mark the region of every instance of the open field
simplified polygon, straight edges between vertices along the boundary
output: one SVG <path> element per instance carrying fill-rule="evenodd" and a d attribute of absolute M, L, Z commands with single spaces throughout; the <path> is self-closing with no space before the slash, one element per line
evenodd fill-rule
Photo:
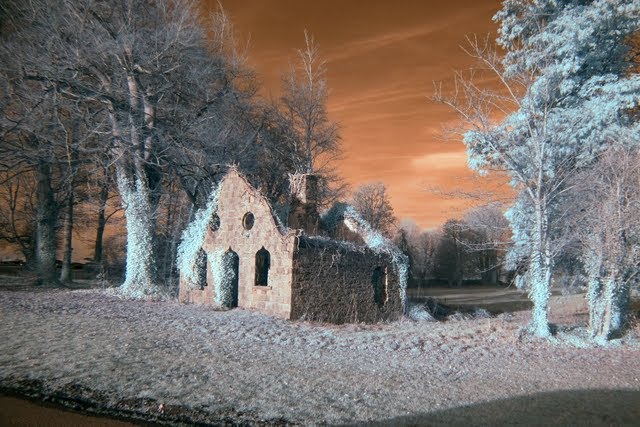
<path fill-rule="evenodd" d="M 408 320 L 376 325 L 330 325 L 285 321 L 246 310 L 216 311 L 207 307 L 170 302 L 133 302 L 107 296 L 100 290 L 43 290 L 34 292 L 21 286 L 0 286 L 0 384 L 4 392 L 26 395 L 106 416 L 120 415 L 133 420 L 176 422 L 278 424 L 359 423 L 449 425 L 540 424 L 573 425 L 635 425 L 640 416 L 640 350 L 635 329 L 629 337 L 606 348 L 575 348 L 586 343 L 580 336 L 585 320 L 578 295 L 554 297 L 552 319 L 560 325 L 558 338 L 548 343 L 521 337 L 520 331 L 528 320 L 528 311 L 501 314 L 495 317 L 442 322 L 413 322 Z"/>
<path fill-rule="evenodd" d="M 424 302 L 430 299 L 446 305 L 456 309 L 465 309 L 481 307 L 493 313 L 497 313 L 510 312 L 530 309 L 532 305 L 525 292 L 514 287 L 494 286 L 484 286 L 474 285 L 457 288 L 445 287 L 434 287 L 412 288 L 408 289 L 408 297 L 415 302 Z M 569 301 L 578 302 L 578 300 L 569 298 L 558 300 L 553 300 L 565 303 Z M 553 290 L 552 295 L 557 296 L 561 295 L 560 290 Z M 586 306 L 579 304 L 585 308 L 586 311 Z"/>

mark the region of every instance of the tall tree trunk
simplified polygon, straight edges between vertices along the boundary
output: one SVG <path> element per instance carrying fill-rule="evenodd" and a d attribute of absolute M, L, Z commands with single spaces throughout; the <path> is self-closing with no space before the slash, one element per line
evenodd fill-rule
<path fill-rule="evenodd" d="M 609 338 L 621 335 L 628 325 L 629 308 L 631 299 L 631 290 L 629 284 L 619 281 L 614 288 L 614 294 L 612 299 L 609 329 Z"/>
<path fill-rule="evenodd" d="M 604 306 L 603 320 L 602 329 L 597 337 L 606 340 L 621 336 L 627 324 L 627 317 L 630 298 L 630 286 L 622 280 L 619 274 L 613 273 L 606 278 L 602 305 Z"/>
<path fill-rule="evenodd" d="M 602 335 L 604 328 L 605 311 L 606 311 L 604 294 L 605 287 L 602 279 L 603 275 L 602 266 L 602 246 L 605 244 L 600 240 L 600 236 L 592 236 L 589 245 L 588 252 L 583 260 L 583 262 L 587 269 L 587 275 L 588 285 L 586 298 L 589 310 L 589 329 L 592 337 L 597 337 Z"/>
<path fill-rule="evenodd" d="M 601 336 L 604 330 L 605 317 L 606 307 L 604 295 L 604 289 L 605 287 L 599 275 L 594 277 L 590 275 L 588 283 L 587 298 L 589 309 L 589 327 L 592 337 Z"/>
<path fill-rule="evenodd" d="M 604 245 L 603 239 L 595 240 L 590 242 L 589 252 L 584 261 L 588 268 L 588 286 L 587 299 L 590 317 L 589 326 L 591 337 L 599 341 L 604 341 L 622 335 L 627 326 L 630 297 L 630 278 L 634 275 L 633 271 L 622 269 L 614 264 L 604 262 L 602 253 Z M 624 260 L 616 262 L 624 264 Z"/>
<path fill-rule="evenodd" d="M 168 276 L 169 280 L 175 277 L 173 283 L 177 285 L 177 281 L 178 283 L 180 278 L 175 276 L 178 276 L 174 274 L 176 264 L 174 263 L 177 258 L 177 249 L 179 238 L 179 233 L 176 228 L 171 234 L 171 241 L 169 246 L 168 271 Z"/>
<path fill-rule="evenodd" d="M 548 317 L 548 303 L 550 296 L 550 281 L 551 273 L 548 261 L 544 259 L 543 254 L 534 254 L 530 263 L 529 272 L 531 282 L 529 296 L 533 303 L 532 318 L 532 331 L 536 336 L 543 337 L 550 337 L 550 332 Z"/>
<path fill-rule="evenodd" d="M 118 187 L 124 206 L 127 230 L 126 279 L 120 289 L 123 294 L 130 297 L 139 298 L 156 295 L 159 289 L 156 283 L 157 278 L 155 238 L 155 226 L 154 209 L 152 205 L 150 190 L 144 174 L 140 171 L 132 181 L 126 177 L 122 168 L 118 168 L 117 173 Z"/>
<path fill-rule="evenodd" d="M 25 246 L 21 251 L 25 259 L 23 270 L 30 272 L 37 271 L 37 266 L 35 244 L 33 245 Z M 37 239 L 35 235 L 36 235 L 35 230 L 30 233 L 33 235 L 32 240 L 35 243 Z"/>
<path fill-rule="evenodd" d="M 499 281 L 499 275 L 500 269 L 497 254 L 495 250 L 490 250 L 485 252 L 486 260 L 485 258 L 486 283 L 490 285 L 497 285 Z"/>
<path fill-rule="evenodd" d="M 547 225 L 547 218 L 543 209 L 539 204 L 536 208 L 536 227 L 533 234 L 532 251 L 530 258 L 528 275 L 529 274 L 530 283 L 529 298 L 533 301 L 532 320 L 532 331 L 535 336 L 542 337 L 549 337 L 551 334 L 548 318 L 548 302 L 550 297 L 550 293 L 552 266 L 552 259 L 549 247 Z"/>
<path fill-rule="evenodd" d="M 95 241 L 93 262 L 98 266 L 102 266 L 103 250 L 103 237 L 106 224 L 106 216 L 105 212 L 109 194 L 109 188 L 105 174 L 105 179 L 102 184 L 99 197 L 99 203 L 98 218 Z"/>
<path fill-rule="evenodd" d="M 142 298 L 159 295 L 160 289 L 157 282 L 157 273 L 155 235 L 156 219 L 155 215 L 159 200 L 160 173 L 148 163 L 153 149 L 153 137 L 145 138 L 142 133 L 153 135 L 153 107 L 143 95 L 139 83 L 133 73 L 127 76 L 129 97 L 128 132 L 129 141 L 125 142 L 114 108 L 110 105 L 110 118 L 112 125 L 112 132 L 115 139 L 120 145 L 116 167 L 117 185 L 124 208 L 127 227 L 127 245 L 125 281 L 120 288 L 121 294 L 134 298 Z M 127 59 L 133 64 L 131 56 L 131 48 L 127 47 Z"/>
<path fill-rule="evenodd" d="M 488 270 L 483 272 L 482 275 L 482 280 L 483 284 L 490 285 L 494 286 L 498 284 L 498 268 L 496 267 L 489 267 L 489 269 Z"/>
<path fill-rule="evenodd" d="M 73 250 L 72 245 L 73 223 L 74 207 L 74 197 L 73 184 L 70 184 L 70 190 L 67 199 L 67 203 L 65 216 L 64 237 L 64 254 L 60 278 L 61 283 L 68 283 L 72 281 L 71 273 L 72 253 Z"/>
<path fill-rule="evenodd" d="M 71 131 L 68 135 L 66 141 L 66 152 L 68 173 L 67 182 L 67 203 L 65 215 L 63 260 L 60 278 L 61 283 L 68 283 L 72 281 L 71 272 L 72 255 L 73 249 L 72 244 L 74 213 L 74 207 L 75 183 L 77 155 L 75 145 L 78 140 L 78 130 L 79 124 L 76 118 L 71 125 Z"/>
<path fill-rule="evenodd" d="M 168 199 L 166 203 L 166 221 L 164 222 L 163 229 L 162 260 L 161 275 L 163 282 L 167 283 L 170 282 L 170 276 L 172 260 L 170 243 L 173 239 L 174 229 L 174 214 L 175 216 L 174 198 L 175 192 L 169 191 Z"/>
<path fill-rule="evenodd" d="M 41 285 L 57 285 L 56 272 L 56 226 L 57 210 L 52 189 L 51 182 L 52 177 L 50 164 L 44 160 L 39 160 L 36 172 L 37 182 L 36 240 L 35 256 L 37 276 L 37 283 Z"/>

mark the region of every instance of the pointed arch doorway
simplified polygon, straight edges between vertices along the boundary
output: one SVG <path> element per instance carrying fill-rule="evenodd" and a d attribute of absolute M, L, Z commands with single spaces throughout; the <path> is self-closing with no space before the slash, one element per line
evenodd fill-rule
<path fill-rule="evenodd" d="M 230 248 L 222 256 L 222 265 L 224 273 L 221 281 L 219 290 L 220 292 L 219 299 L 222 306 L 229 308 L 233 308 L 238 306 L 238 295 L 239 273 L 239 255 Z"/>

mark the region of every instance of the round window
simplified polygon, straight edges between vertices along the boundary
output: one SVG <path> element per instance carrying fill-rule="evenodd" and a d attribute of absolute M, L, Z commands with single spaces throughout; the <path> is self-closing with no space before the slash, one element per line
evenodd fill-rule
<path fill-rule="evenodd" d="M 254 226 L 255 220 L 254 214 L 250 212 L 247 212 L 244 216 L 242 221 L 244 229 L 246 230 L 250 230 Z"/>

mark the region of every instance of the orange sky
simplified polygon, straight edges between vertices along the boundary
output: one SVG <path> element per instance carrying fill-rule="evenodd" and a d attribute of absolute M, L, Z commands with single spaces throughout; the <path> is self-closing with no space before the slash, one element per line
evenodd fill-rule
<path fill-rule="evenodd" d="M 474 63 L 459 47 L 465 43 L 465 35 L 495 33 L 496 27 L 491 18 L 501 5 L 499 0 L 256 0 L 222 0 L 222 4 L 234 23 L 241 39 L 249 39 L 249 62 L 259 73 L 267 94 L 277 98 L 280 87 L 280 77 L 288 68 L 288 62 L 295 57 L 294 49 L 304 46 L 304 28 L 314 35 L 328 68 L 328 82 L 331 89 L 328 107 L 331 118 L 341 124 L 345 158 L 339 165 L 341 172 L 354 189 L 360 184 L 371 181 L 385 182 L 398 219 L 412 218 L 422 227 L 435 227 L 451 217 L 459 216 L 466 202 L 443 198 L 427 192 L 427 187 L 438 186 L 448 190 L 461 185 L 461 178 L 470 176 L 462 142 L 443 142 L 443 126 L 457 124 L 457 116 L 443 106 L 434 104 L 427 99 L 433 94 L 433 82 L 451 80 L 454 70 L 469 68 Z"/>

